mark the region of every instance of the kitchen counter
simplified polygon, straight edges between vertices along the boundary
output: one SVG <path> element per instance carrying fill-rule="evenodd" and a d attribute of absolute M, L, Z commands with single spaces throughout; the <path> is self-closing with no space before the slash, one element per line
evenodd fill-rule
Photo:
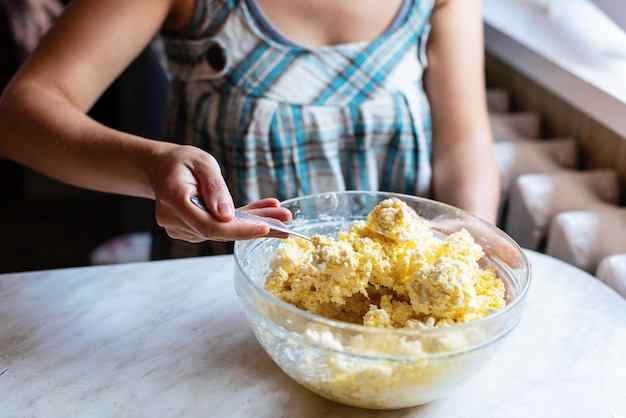
<path fill-rule="evenodd" d="M 301 387 L 284 374 L 263 351 L 250 329 L 233 287 L 234 257 L 222 256 L 6 274 L 0 276 L 0 418 L 9 417 L 369 417 L 626 417 L 626 300 L 591 275 L 546 255 L 527 251 L 534 270 L 524 318 L 504 342 L 495 357 L 479 375 L 447 398 L 414 408 L 391 411 L 362 410 L 333 403 Z"/>

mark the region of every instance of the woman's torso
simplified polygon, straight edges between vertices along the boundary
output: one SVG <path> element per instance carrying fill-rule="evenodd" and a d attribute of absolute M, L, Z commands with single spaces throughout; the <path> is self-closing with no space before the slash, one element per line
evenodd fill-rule
<path fill-rule="evenodd" d="M 430 116 L 428 102 L 422 86 L 422 76 L 427 64 L 425 51 L 433 0 L 407 0 L 388 16 L 394 16 L 386 31 L 370 40 L 315 47 L 303 46 L 280 31 L 254 0 L 205 0 L 198 5 L 194 23 L 184 33 L 164 34 L 165 47 L 172 76 L 172 93 L 165 139 L 198 146 L 210 152 L 220 163 L 236 204 L 242 205 L 264 197 L 275 197 L 282 200 L 301 195 L 348 189 L 382 190 L 421 195 L 429 194 L 431 174 L 430 161 Z M 329 41 L 304 36 L 313 43 Z M 339 31 L 329 36 L 341 39 Z M 268 15 L 276 14 L 267 6 Z M 286 32 L 295 30 L 283 25 Z"/>

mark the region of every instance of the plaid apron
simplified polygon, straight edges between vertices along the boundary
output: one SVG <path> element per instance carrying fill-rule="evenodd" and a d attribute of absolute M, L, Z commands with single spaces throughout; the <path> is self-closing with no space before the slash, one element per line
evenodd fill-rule
<path fill-rule="evenodd" d="M 165 139 L 202 148 L 218 159 L 236 205 L 240 206 L 265 197 L 274 197 L 281 200 L 309 194 L 343 190 L 383 190 L 424 196 L 429 194 L 431 178 L 431 139 L 430 110 L 422 83 L 423 72 L 427 65 L 425 51 L 434 0 L 413 0 L 405 22 L 371 42 L 360 42 L 309 49 L 274 41 L 256 24 L 245 0 L 204 0 L 204 11 L 199 22 L 182 36 L 164 34 L 164 44 L 172 79 L 172 90 Z M 176 246 L 190 250 L 152 252 L 156 258 L 220 253 L 224 251 L 201 250 L 202 245 L 176 242 Z"/>

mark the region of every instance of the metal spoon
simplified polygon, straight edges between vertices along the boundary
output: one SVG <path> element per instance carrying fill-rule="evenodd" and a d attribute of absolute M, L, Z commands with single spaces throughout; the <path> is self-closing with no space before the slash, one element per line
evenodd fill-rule
<path fill-rule="evenodd" d="M 262 217 L 245 212 L 235 209 L 234 214 L 234 219 L 247 220 L 253 220 L 257 221 L 262 222 L 269 226 L 270 230 L 281 232 L 296 236 L 310 241 L 312 239 L 310 237 L 285 226 L 280 225 Z M 192 196 L 190 199 L 193 204 L 199 208 L 203 210 L 208 212 L 208 209 L 205 204 L 201 197 L 197 196 Z"/>

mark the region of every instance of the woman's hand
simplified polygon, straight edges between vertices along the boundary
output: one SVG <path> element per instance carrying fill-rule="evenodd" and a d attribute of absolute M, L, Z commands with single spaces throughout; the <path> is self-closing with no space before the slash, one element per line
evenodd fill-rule
<path fill-rule="evenodd" d="M 286 237 L 284 234 L 270 234 L 269 227 L 261 222 L 233 219 L 234 207 L 232 197 L 221 174 L 219 164 L 212 156 L 196 147 L 164 144 L 162 151 L 148 161 L 150 165 L 148 171 L 156 202 L 156 219 L 158 224 L 163 227 L 171 238 L 194 242 L 200 242 L 208 240 L 222 241 L 243 240 L 266 236 Z M 291 220 L 292 214 L 288 209 L 281 207 L 278 199 L 266 198 L 239 208 L 253 214 L 286 223 Z M 190 200 L 194 196 L 200 196 L 207 208 L 201 209 Z"/>

